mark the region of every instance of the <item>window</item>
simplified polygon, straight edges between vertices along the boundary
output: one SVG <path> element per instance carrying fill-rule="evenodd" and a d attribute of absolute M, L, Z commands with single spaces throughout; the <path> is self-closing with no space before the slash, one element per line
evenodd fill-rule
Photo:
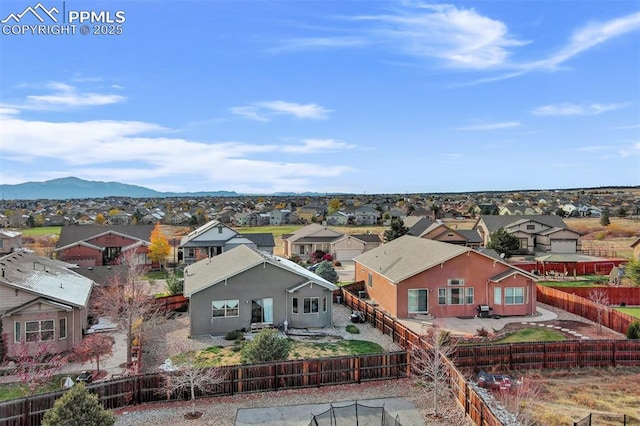
<path fill-rule="evenodd" d="M 21 324 L 19 321 L 15 321 L 17 322 L 14 322 L 14 343 L 20 343 L 21 341 Z"/>
<path fill-rule="evenodd" d="M 223 317 L 237 317 L 239 314 L 239 300 L 226 300 L 212 301 L 212 318 Z"/>
<path fill-rule="evenodd" d="M 414 289 L 412 290 L 408 290 L 408 312 L 413 313 L 428 312 L 428 307 L 427 299 L 428 289 Z"/>
<path fill-rule="evenodd" d="M 195 258 L 196 256 L 196 249 L 194 248 L 188 248 L 186 257 L 191 258 Z"/>
<path fill-rule="evenodd" d="M 498 287 L 494 288 L 494 304 L 499 305 L 503 304 L 502 303 L 502 288 Z"/>
<path fill-rule="evenodd" d="M 520 241 L 520 248 L 523 249 L 528 249 L 528 238 L 521 238 Z"/>
<path fill-rule="evenodd" d="M 292 301 L 292 313 L 298 313 L 298 298 L 293 298 Z"/>
<path fill-rule="evenodd" d="M 305 253 L 305 248 L 302 244 L 300 247 L 299 245 L 299 254 L 300 254 L 304 255 Z"/>
<path fill-rule="evenodd" d="M 328 305 L 327 302 L 327 296 L 324 296 L 323 299 L 323 312 L 327 312 Z"/>
<path fill-rule="evenodd" d="M 446 290 L 445 288 L 442 288 L 438 289 L 438 305 L 446 305 Z"/>
<path fill-rule="evenodd" d="M 303 313 L 306 314 L 311 314 L 318 313 L 319 311 L 319 298 L 317 297 L 307 297 L 303 299 L 304 306 L 303 307 Z"/>
<path fill-rule="evenodd" d="M 535 230 L 535 225 L 533 224 L 527 224 L 526 227 L 527 230 Z"/>
<path fill-rule="evenodd" d="M 372 275 L 370 272 L 368 275 L 368 286 L 371 287 L 372 287 L 373 284 Z"/>
<path fill-rule="evenodd" d="M 43 320 L 41 321 L 29 321 L 25 322 L 25 326 L 26 342 L 35 342 L 50 341 L 55 339 L 54 326 L 54 320 Z"/>
<path fill-rule="evenodd" d="M 524 302 L 524 290 L 523 286 L 518 288 L 505 288 L 505 305 L 521 304 L 525 303 Z"/>
<path fill-rule="evenodd" d="M 464 288 L 451 288 L 449 289 L 448 290 L 448 303 L 451 305 L 460 305 L 464 304 Z"/>
<path fill-rule="evenodd" d="M 59 321 L 59 340 L 66 339 L 67 335 L 67 319 L 66 317 L 64 318 L 60 318 Z"/>
<path fill-rule="evenodd" d="M 465 303 L 468 304 L 474 304 L 474 288 L 472 287 L 467 287 L 466 290 L 466 298 Z"/>
<path fill-rule="evenodd" d="M 457 278 L 453 279 L 449 279 L 448 281 L 448 285 L 451 286 L 464 286 L 464 279 L 462 278 Z"/>

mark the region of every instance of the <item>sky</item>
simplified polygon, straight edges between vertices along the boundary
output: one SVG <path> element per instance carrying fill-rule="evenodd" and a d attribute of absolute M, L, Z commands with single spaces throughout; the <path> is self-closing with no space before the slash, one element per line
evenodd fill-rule
<path fill-rule="evenodd" d="M 570 188 L 640 184 L 640 3 L 635 0 L 572 0 L 431 2 L 372 0 L 268 0 L 185 1 L 119 0 L 101 1 L 1 0 L 0 13 L 0 183 L 13 184 L 72 176 L 84 179 L 140 185 L 160 191 L 188 192 L 227 190 L 253 194 L 278 192 L 417 193 Z"/>

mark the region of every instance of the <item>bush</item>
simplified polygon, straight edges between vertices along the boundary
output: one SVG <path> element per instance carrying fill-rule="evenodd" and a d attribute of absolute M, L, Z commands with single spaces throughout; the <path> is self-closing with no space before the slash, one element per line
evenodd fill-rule
<path fill-rule="evenodd" d="M 629 326 L 626 335 L 628 339 L 640 339 L 640 321 L 633 321 Z"/>
<path fill-rule="evenodd" d="M 352 334 L 359 334 L 360 332 L 358 328 L 353 324 L 350 324 L 346 326 L 346 331 Z"/>
<path fill-rule="evenodd" d="M 487 331 L 485 327 L 481 327 L 481 328 L 476 330 L 477 335 L 481 337 L 487 337 L 489 334 L 488 329 Z"/>
<path fill-rule="evenodd" d="M 244 335 L 242 331 L 240 330 L 236 330 L 228 332 L 227 332 L 225 336 L 225 340 L 233 341 L 237 341 L 244 340 Z"/>
<path fill-rule="evenodd" d="M 99 402 L 96 394 L 91 394 L 82 383 L 77 383 L 55 402 L 53 408 L 45 413 L 42 424 L 46 426 L 63 425 L 83 425 L 110 426 L 115 424 L 117 418 L 110 412 L 105 410 Z"/>
<path fill-rule="evenodd" d="M 299 255 L 293 254 L 293 255 L 289 257 L 289 260 L 297 264 L 301 264 L 302 262 L 302 260 Z"/>
<path fill-rule="evenodd" d="M 176 295 L 183 294 L 184 279 L 178 278 L 175 273 L 171 273 L 166 279 L 166 289 L 169 295 Z"/>
<path fill-rule="evenodd" d="M 259 333 L 250 341 L 243 346 L 241 353 L 241 363 L 254 363 L 274 361 L 287 360 L 291 347 L 291 343 L 287 338 L 280 336 L 279 331 L 275 329 L 264 329 Z"/>

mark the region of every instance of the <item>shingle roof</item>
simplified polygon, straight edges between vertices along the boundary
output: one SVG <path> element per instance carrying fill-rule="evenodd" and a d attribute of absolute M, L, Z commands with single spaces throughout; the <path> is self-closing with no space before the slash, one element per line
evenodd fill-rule
<path fill-rule="evenodd" d="M 27 252 L 16 252 L 0 258 L 0 267 L 5 272 L 0 279 L 1 283 L 49 298 L 56 301 L 80 307 L 85 307 L 92 289 L 93 281 L 69 269 L 75 265 L 40 256 Z"/>
<path fill-rule="evenodd" d="M 365 242 L 374 243 L 380 243 L 383 241 L 382 240 L 378 234 L 355 234 L 351 236 Z"/>
<path fill-rule="evenodd" d="M 430 227 L 434 222 L 424 217 L 414 216 L 409 216 L 404 219 L 405 226 L 409 228 L 408 235 L 419 236 L 423 234 L 426 229 Z"/>
<path fill-rule="evenodd" d="M 475 230 L 456 230 L 459 234 L 466 238 L 468 242 L 475 243 L 482 243 L 482 239 L 478 232 Z"/>
<path fill-rule="evenodd" d="M 272 233 L 242 233 L 238 234 L 254 242 L 259 247 L 275 247 L 275 243 L 274 238 Z"/>
<path fill-rule="evenodd" d="M 354 261 L 376 271 L 393 282 L 397 283 L 450 259 L 470 251 L 472 249 L 457 245 L 406 235 L 355 257 Z"/>
<path fill-rule="evenodd" d="M 84 241 L 92 238 L 98 235 L 106 233 L 110 231 L 130 236 L 136 239 L 149 242 L 151 234 L 155 225 L 122 225 L 102 226 L 80 225 L 71 225 L 61 227 L 60 237 L 56 246 L 58 248 L 66 246 L 80 241 Z"/>
<path fill-rule="evenodd" d="M 188 297 L 210 286 L 221 282 L 229 278 L 263 263 L 268 263 L 278 267 L 286 269 L 298 275 L 307 280 L 332 290 L 338 289 L 336 286 L 310 271 L 286 259 L 249 248 L 248 246 L 241 245 L 233 249 L 216 256 L 196 262 L 185 269 L 184 295 Z"/>
<path fill-rule="evenodd" d="M 482 215 L 478 221 L 483 221 L 490 233 L 494 232 L 500 228 L 504 228 L 517 222 L 522 223 L 528 221 L 535 221 L 550 227 L 566 229 L 568 228 L 566 224 L 561 217 L 553 215 L 521 215 L 517 216 L 501 215 Z"/>

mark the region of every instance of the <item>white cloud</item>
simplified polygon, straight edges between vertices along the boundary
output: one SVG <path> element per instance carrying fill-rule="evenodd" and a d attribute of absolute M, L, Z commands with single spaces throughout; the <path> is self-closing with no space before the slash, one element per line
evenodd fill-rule
<path fill-rule="evenodd" d="M 383 27 L 376 30 L 375 34 L 383 41 L 390 41 L 408 53 L 416 56 L 442 59 L 449 67 L 471 69 L 483 69 L 500 66 L 506 62 L 510 52 L 507 48 L 529 44 L 528 42 L 517 40 L 509 35 L 507 26 L 502 22 L 482 15 L 473 9 L 466 9 L 447 4 L 437 5 L 421 4 L 416 9 L 399 14 L 393 15 L 361 16 L 356 19 L 381 23 Z"/>
<path fill-rule="evenodd" d="M 490 123 L 474 125 L 462 127 L 457 130 L 472 131 L 485 131 L 502 129 L 519 127 L 522 125 L 518 122 L 512 121 L 510 122 L 506 122 Z"/>
<path fill-rule="evenodd" d="M 606 146 L 602 145 L 600 146 L 588 146 L 580 147 L 576 148 L 577 151 L 593 153 L 595 152 L 610 151 L 613 149 L 611 146 Z"/>
<path fill-rule="evenodd" d="M 590 104 L 585 104 L 581 105 L 568 103 L 561 103 L 563 104 L 548 105 L 537 107 L 531 112 L 535 115 L 542 116 L 569 116 L 598 115 L 602 113 L 616 110 L 627 107 L 629 103 L 601 104 L 596 103 Z"/>
<path fill-rule="evenodd" d="M 622 157 L 627 157 L 631 156 L 640 155 L 640 142 L 635 142 L 630 146 L 626 148 L 621 149 L 619 152 Z"/>
<path fill-rule="evenodd" d="M 275 144 L 263 145 L 231 141 L 227 142 L 208 143 L 166 136 L 170 131 L 158 124 L 132 121 L 112 121 L 102 120 L 78 122 L 57 122 L 33 121 L 8 116 L 0 118 L 0 138 L 3 142 L 3 148 L 0 154 L 3 165 L 0 175 L 0 180 L 7 182 L 15 179 L 9 163 L 19 162 L 26 163 L 44 162 L 56 165 L 49 171 L 40 170 L 41 175 L 47 174 L 53 178 L 71 174 L 88 179 L 101 180 L 113 180 L 116 175 L 118 180 L 143 185 L 147 180 L 160 179 L 167 181 L 179 180 L 201 188 L 225 188 L 255 187 L 257 182 L 270 192 L 282 190 L 303 191 L 315 187 L 319 178 L 339 176 L 355 170 L 351 166 L 292 161 L 282 154 L 279 159 L 271 161 L 262 159 L 260 154 L 267 152 L 284 152 L 283 147 Z M 330 140 L 322 143 L 307 140 L 301 145 L 313 149 L 321 149 L 321 145 L 334 149 L 346 149 L 347 144 Z M 18 165 L 15 169 L 19 170 L 25 168 Z M 183 190 L 195 190 L 188 187 Z"/>
<path fill-rule="evenodd" d="M 55 82 L 46 84 L 46 88 L 50 90 L 50 94 L 27 95 L 24 103 L 12 105 L 4 105 L 8 107 L 23 110 L 50 110 L 69 109 L 92 106 L 98 106 L 118 103 L 126 101 L 126 96 L 110 94 L 87 92 L 79 92 L 76 87 L 60 82 Z"/>
<path fill-rule="evenodd" d="M 361 37 L 317 37 L 313 38 L 300 38 L 285 40 L 279 46 L 268 49 L 267 51 L 274 53 L 287 52 L 330 49 L 341 48 L 347 48 L 362 47 L 368 45 L 369 43 L 365 38 Z"/>
<path fill-rule="evenodd" d="M 314 119 L 319 120 L 328 118 L 328 114 L 332 111 L 314 103 L 310 104 L 302 104 L 277 100 L 273 101 L 256 102 L 250 105 L 233 107 L 229 109 L 233 114 L 242 116 L 256 121 L 265 122 L 269 121 L 271 116 L 276 115 L 289 115 L 301 119 Z"/>
<path fill-rule="evenodd" d="M 305 139 L 302 145 L 286 145 L 281 148 L 282 152 L 293 153 L 309 154 L 312 153 L 326 153 L 355 148 L 355 145 L 349 144 L 331 139 Z"/>

